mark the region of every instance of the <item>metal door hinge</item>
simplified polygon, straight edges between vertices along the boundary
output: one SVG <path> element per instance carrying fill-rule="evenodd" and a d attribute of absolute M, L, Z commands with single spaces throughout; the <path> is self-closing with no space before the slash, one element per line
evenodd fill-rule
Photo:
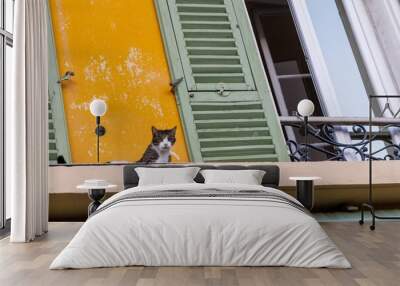
<path fill-rule="evenodd" d="M 179 84 L 183 81 L 183 77 L 179 77 L 181 78 L 176 79 L 171 82 L 170 81 L 171 91 L 173 92 L 175 91 Z"/>

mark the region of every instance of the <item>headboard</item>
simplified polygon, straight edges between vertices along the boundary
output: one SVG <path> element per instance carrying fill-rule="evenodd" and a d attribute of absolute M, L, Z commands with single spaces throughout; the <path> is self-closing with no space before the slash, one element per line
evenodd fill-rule
<path fill-rule="evenodd" d="M 266 173 L 262 181 L 262 186 L 277 188 L 279 184 L 279 180 L 280 174 L 279 167 L 275 165 L 251 165 L 247 166 L 243 165 L 207 165 L 185 164 L 173 164 L 151 165 L 133 164 L 124 166 L 123 175 L 124 189 L 135 187 L 138 185 L 139 179 L 138 175 L 134 169 L 138 167 L 163 168 L 167 167 L 170 168 L 178 168 L 194 166 L 199 167 L 202 169 L 209 169 L 232 170 L 242 170 L 251 169 L 264 170 Z M 204 179 L 200 173 L 199 173 L 194 180 L 198 183 L 204 183 Z"/>

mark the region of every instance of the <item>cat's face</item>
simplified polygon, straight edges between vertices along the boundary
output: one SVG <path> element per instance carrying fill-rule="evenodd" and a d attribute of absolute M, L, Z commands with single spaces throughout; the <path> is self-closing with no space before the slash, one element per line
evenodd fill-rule
<path fill-rule="evenodd" d="M 174 144 L 175 144 L 176 140 L 175 133 L 176 135 L 176 125 L 175 127 L 171 129 L 161 130 L 156 129 L 158 128 L 152 127 L 152 132 L 153 136 L 152 141 L 153 146 L 157 147 L 160 151 L 164 152 L 169 151 Z"/>

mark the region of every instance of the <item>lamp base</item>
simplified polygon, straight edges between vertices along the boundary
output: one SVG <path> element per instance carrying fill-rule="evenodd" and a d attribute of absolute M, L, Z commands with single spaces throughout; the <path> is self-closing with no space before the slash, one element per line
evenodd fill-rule
<path fill-rule="evenodd" d="M 101 136 L 105 135 L 106 131 L 105 127 L 101 125 L 98 125 L 95 130 L 95 134 L 99 136 Z"/>

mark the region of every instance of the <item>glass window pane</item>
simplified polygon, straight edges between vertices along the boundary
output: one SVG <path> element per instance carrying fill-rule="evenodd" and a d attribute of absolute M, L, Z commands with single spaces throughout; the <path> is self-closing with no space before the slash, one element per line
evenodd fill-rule
<path fill-rule="evenodd" d="M 8 32 L 13 33 L 13 29 L 14 13 L 14 0 L 5 0 L 5 28 Z"/>
<path fill-rule="evenodd" d="M 285 9 L 283 10 L 273 11 L 269 14 L 262 15 L 260 20 L 261 20 L 264 32 L 271 54 L 278 75 L 303 74 L 308 74 L 309 72 L 307 64 L 306 65 L 304 54 L 298 38 L 297 32 L 291 15 L 289 9 Z"/>
<path fill-rule="evenodd" d="M 13 62 L 14 64 L 12 47 L 6 45 L 5 58 L 5 94 L 6 96 L 12 92 L 12 80 Z M 11 199 L 10 188 L 6 188 L 6 205 L 5 203 L 6 211 L 6 219 L 11 217 L 11 208 L 10 210 L 11 204 Z"/>
<path fill-rule="evenodd" d="M 307 0 L 307 5 L 322 51 L 324 57 L 336 92 L 336 97 L 339 103 L 340 110 L 335 113 L 344 116 L 368 116 L 368 97 L 349 41 L 335 1 L 336 0 Z"/>
<path fill-rule="evenodd" d="M 280 83 L 282 91 L 289 114 L 291 114 L 297 110 L 297 106 L 299 102 L 303 99 L 309 99 L 314 102 L 318 102 L 318 98 L 314 88 L 314 86 L 310 75 L 309 77 L 285 78 L 281 78 Z M 315 110 L 313 116 L 323 116 L 322 110 L 319 105 L 315 105 Z"/>
<path fill-rule="evenodd" d="M 314 85 L 312 79 L 295 24 L 292 17 L 287 0 L 276 0 L 273 5 L 267 1 L 261 1 L 248 5 L 253 22 L 260 51 L 263 57 L 264 67 L 269 77 L 270 82 L 277 105 L 279 114 L 284 116 L 291 115 L 296 109 L 299 100 L 307 98 L 313 101 L 316 106 L 316 111 L 322 115 L 322 107 Z M 289 86 L 293 81 L 293 87 Z"/>

